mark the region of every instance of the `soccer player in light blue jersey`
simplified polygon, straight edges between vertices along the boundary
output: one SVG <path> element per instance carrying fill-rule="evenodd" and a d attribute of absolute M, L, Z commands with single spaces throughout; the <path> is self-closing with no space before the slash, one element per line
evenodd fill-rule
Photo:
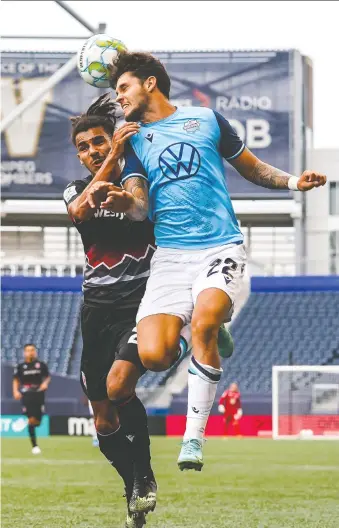
<path fill-rule="evenodd" d="M 191 322 L 192 328 L 193 353 L 188 373 L 188 407 L 186 429 L 178 462 L 179 468 L 201 470 L 203 463 L 202 449 L 204 432 L 221 375 L 220 361 L 217 345 L 218 328 L 231 316 L 237 291 L 242 281 L 246 260 L 243 239 L 231 202 L 224 175 L 223 158 L 233 165 L 241 176 L 256 184 L 269 188 L 305 191 L 325 184 L 326 176 L 310 171 L 304 172 L 300 178 L 283 172 L 261 161 L 248 150 L 225 118 L 209 108 L 189 107 L 176 108 L 169 101 L 170 79 L 163 65 L 149 53 L 126 53 L 119 56 L 112 74 L 112 86 L 116 88 L 117 98 L 123 109 L 125 120 L 139 123 L 139 131 L 126 143 L 121 176 L 125 191 L 121 192 L 109 191 L 101 208 L 124 212 L 137 222 L 148 216 L 154 222 L 157 248 L 151 263 L 151 273 L 137 317 L 138 345 L 140 358 L 145 367 L 154 371 L 167 369 L 176 358 L 180 333 L 183 326 Z"/>

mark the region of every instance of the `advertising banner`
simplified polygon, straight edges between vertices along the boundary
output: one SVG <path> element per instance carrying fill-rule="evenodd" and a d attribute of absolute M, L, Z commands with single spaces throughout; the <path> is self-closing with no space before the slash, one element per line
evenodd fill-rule
<path fill-rule="evenodd" d="M 79 436 L 92 436 L 95 429 L 93 417 L 87 416 L 52 416 L 50 419 L 50 435 L 65 435 L 78 437 Z M 148 427 L 150 435 L 166 435 L 166 416 L 148 416 Z"/>
<path fill-rule="evenodd" d="M 249 148 L 261 159 L 286 171 L 293 172 L 294 144 L 296 136 L 302 130 L 295 131 L 295 106 L 294 69 L 296 51 L 267 51 L 223 52 L 154 52 L 164 63 L 171 78 L 171 101 L 178 106 L 205 106 L 216 110 L 228 119 Z M 84 112 L 94 99 L 106 91 L 87 85 L 75 70 L 51 89 L 36 103 L 24 112 L 1 136 L 2 159 L 1 166 L 1 186 L 3 198 L 48 198 L 61 199 L 63 190 L 68 182 L 82 177 L 86 174 L 79 164 L 75 149 L 70 140 L 70 117 Z M 73 55 L 66 53 L 3 52 L 1 67 L 1 89 L 3 117 L 7 116 L 19 104 L 33 93 Z M 290 198 L 289 191 L 278 192 L 258 187 L 239 176 L 233 168 L 225 162 L 227 182 L 232 198 L 258 198 L 263 197 Z"/>
<path fill-rule="evenodd" d="M 240 434 L 243 436 L 269 436 L 272 431 L 272 417 L 267 415 L 258 415 L 248 416 L 244 415 L 240 421 Z M 166 423 L 166 436 L 181 436 L 185 433 L 186 416 L 180 415 L 168 415 Z M 224 435 L 224 426 L 223 417 L 220 415 L 213 415 L 209 417 L 206 429 L 206 436 L 220 436 Z M 229 433 L 230 435 L 234 434 L 231 426 Z"/>
<path fill-rule="evenodd" d="M 0 427 L 1 437 L 8 438 L 13 438 L 26 437 L 28 434 L 28 420 L 26 416 L 18 415 L 2 415 L 0 419 Z M 43 416 L 40 426 L 36 428 L 37 436 L 40 437 L 45 437 L 49 436 L 49 416 Z"/>

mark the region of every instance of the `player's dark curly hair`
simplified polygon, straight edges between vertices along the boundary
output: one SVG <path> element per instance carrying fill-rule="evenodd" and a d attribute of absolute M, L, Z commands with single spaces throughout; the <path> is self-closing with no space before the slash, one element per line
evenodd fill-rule
<path fill-rule="evenodd" d="M 113 63 L 113 67 L 110 68 L 110 85 L 115 89 L 120 76 L 127 72 L 129 72 L 144 82 L 148 77 L 153 76 L 157 79 L 157 86 L 160 91 L 165 97 L 169 98 L 171 82 L 168 74 L 165 68 L 161 62 L 149 53 L 133 52 L 121 52 Z"/>
<path fill-rule="evenodd" d="M 106 132 L 112 137 L 115 130 L 117 119 L 117 114 L 120 110 L 120 106 L 112 99 L 110 93 L 106 93 L 96 99 L 88 109 L 86 113 L 76 116 L 70 118 L 72 125 L 71 138 L 74 145 L 76 144 L 76 136 L 81 132 L 87 131 L 88 129 L 96 127 L 103 127 Z"/>

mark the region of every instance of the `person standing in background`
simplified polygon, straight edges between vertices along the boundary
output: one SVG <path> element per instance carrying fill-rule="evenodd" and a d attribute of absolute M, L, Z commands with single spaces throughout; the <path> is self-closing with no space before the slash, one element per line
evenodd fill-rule
<path fill-rule="evenodd" d="M 227 436 L 229 432 L 230 425 L 232 424 L 233 428 L 233 431 L 236 436 L 240 436 L 240 422 L 243 412 L 241 406 L 240 392 L 237 383 L 232 383 L 226 391 L 222 395 L 219 401 L 218 411 L 223 414 L 224 430 L 224 435 Z"/>
<path fill-rule="evenodd" d="M 38 359 L 36 345 L 29 343 L 24 346 L 24 362 L 18 364 L 14 371 L 13 380 L 13 396 L 16 401 L 21 401 L 23 414 L 27 415 L 28 421 L 28 429 L 30 438 L 32 445 L 32 454 L 36 455 L 41 454 L 41 448 L 37 445 L 36 434 L 36 429 L 40 424 L 44 411 L 45 393 L 47 390 L 51 379 L 47 364 Z"/>

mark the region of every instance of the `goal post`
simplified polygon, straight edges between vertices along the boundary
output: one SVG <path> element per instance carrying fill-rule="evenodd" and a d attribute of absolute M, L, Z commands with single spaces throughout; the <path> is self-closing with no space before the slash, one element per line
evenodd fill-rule
<path fill-rule="evenodd" d="M 308 366 L 295 365 L 291 366 L 273 366 L 272 371 L 272 433 L 273 439 L 306 439 L 339 440 L 339 365 L 317 366 Z"/>

